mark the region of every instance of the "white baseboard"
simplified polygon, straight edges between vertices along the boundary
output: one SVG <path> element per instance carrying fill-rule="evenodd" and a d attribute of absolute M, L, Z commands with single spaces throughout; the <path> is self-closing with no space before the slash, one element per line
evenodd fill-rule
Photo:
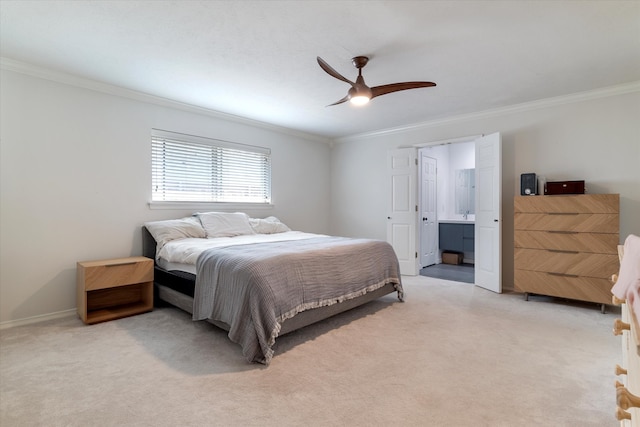
<path fill-rule="evenodd" d="M 51 320 L 60 318 L 69 317 L 75 314 L 78 310 L 74 309 L 67 310 L 41 315 L 30 317 L 29 318 L 0 322 L 0 330 L 18 326 L 20 326 Z"/>

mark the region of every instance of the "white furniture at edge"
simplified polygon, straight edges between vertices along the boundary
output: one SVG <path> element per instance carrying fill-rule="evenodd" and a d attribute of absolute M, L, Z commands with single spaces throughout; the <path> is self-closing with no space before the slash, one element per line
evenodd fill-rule
<path fill-rule="evenodd" d="M 622 336 L 622 364 L 615 367 L 615 373 L 619 376 L 619 380 L 615 382 L 617 407 L 616 416 L 620 421 L 621 427 L 640 427 L 640 329 L 637 314 L 632 311 L 624 300 L 620 300 L 614 296 L 613 303 L 621 306 L 621 319 L 614 320 L 613 334 Z M 620 261 L 623 256 L 623 246 L 618 246 Z M 617 281 L 614 275 L 613 282 Z"/>

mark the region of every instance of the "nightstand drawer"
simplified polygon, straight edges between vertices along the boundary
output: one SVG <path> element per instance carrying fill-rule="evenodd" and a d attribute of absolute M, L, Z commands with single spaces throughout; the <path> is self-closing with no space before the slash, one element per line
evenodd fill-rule
<path fill-rule="evenodd" d="M 77 264 L 82 268 L 84 276 L 84 285 L 86 291 L 91 290 L 102 289 L 138 283 L 153 281 L 153 260 L 143 257 L 126 258 L 101 261 L 82 262 Z"/>

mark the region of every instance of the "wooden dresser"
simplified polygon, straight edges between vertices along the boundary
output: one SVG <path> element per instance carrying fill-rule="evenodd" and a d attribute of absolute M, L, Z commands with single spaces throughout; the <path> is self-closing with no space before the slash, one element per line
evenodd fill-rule
<path fill-rule="evenodd" d="M 525 293 L 525 299 L 530 293 L 600 303 L 604 312 L 605 304 L 611 304 L 611 276 L 618 272 L 619 264 L 617 252 L 619 241 L 619 194 L 586 194 L 582 195 L 516 196 L 514 202 L 514 285 L 516 290 Z"/>

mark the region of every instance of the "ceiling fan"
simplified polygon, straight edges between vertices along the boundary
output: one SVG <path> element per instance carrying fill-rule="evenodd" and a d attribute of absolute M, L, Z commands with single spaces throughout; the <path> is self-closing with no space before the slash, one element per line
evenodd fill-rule
<path fill-rule="evenodd" d="M 335 78 L 350 84 L 351 86 L 346 96 L 338 101 L 327 106 L 337 105 L 349 101 L 353 104 L 358 105 L 363 105 L 369 102 L 373 98 L 382 95 L 398 91 L 426 87 L 437 86 L 432 82 L 403 82 L 371 87 L 366 85 L 362 76 L 362 69 L 370 59 L 365 56 L 357 56 L 351 59 L 353 64 L 358 70 L 358 77 L 354 83 L 340 74 L 329 65 L 321 58 L 317 57 L 318 65 L 327 73 Z"/>

